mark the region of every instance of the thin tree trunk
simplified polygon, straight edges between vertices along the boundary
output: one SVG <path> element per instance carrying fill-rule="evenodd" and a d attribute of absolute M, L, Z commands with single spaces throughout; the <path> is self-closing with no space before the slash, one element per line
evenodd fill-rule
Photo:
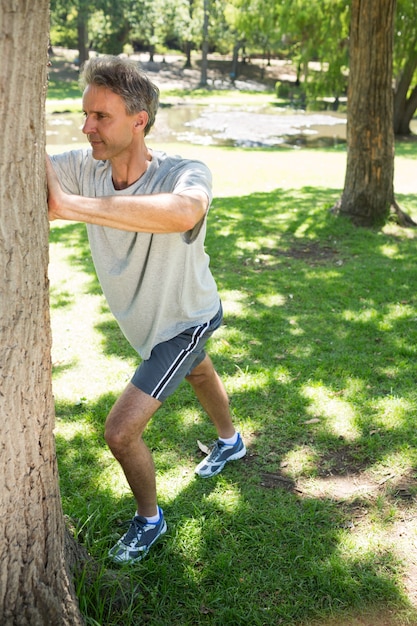
<path fill-rule="evenodd" d="M 79 66 L 82 67 L 84 63 L 88 60 L 89 56 L 88 41 L 88 26 L 89 10 L 89 6 L 86 0 L 81 0 L 79 4 L 77 20 L 77 34 L 78 42 L 79 62 Z"/>
<path fill-rule="evenodd" d="M 242 42 L 241 41 L 237 41 L 234 46 L 233 49 L 232 66 L 230 76 L 233 83 L 238 76 L 238 66 L 239 50 L 240 50 L 242 46 Z"/>
<path fill-rule="evenodd" d="M 0 17 L 2 32 L 0 40 L 0 84 L 0 110 L 3 121 L 0 148 L 0 258 L 2 273 L 0 284 L 0 413 L 1 417 L 0 542 L 0 622 L 2 626 L 77 626 L 83 623 L 66 566 L 64 551 L 64 525 L 59 492 L 53 431 L 54 415 L 51 381 L 49 304 L 47 271 L 48 261 L 48 228 L 44 169 L 45 149 L 44 111 L 49 24 L 48 0 L 0 0 Z"/>
<path fill-rule="evenodd" d="M 204 0 L 203 36 L 202 43 L 202 55 L 201 76 L 200 85 L 204 87 L 207 85 L 208 67 L 208 38 L 209 16 L 209 0 Z"/>
<path fill-rule="evenodd" d="M 184 68 L 192 68 L 191 55 L 193 43 L 190 37 L 185 43 L 185 50 L 186 60 Z M 189 17 L 190 23 L 189 28 L 191 31 L 191 26 L 193 18 L 194 8 L 194 0 L 188 0 L 189 12 Z"/>
<path fill-rule="evenodd" d="M 188 69 L 192 67 L 191 56 L 192 46 L 192 42 L 188 40 L 185 44 L 185 51 L 186 61 L 184 67 L 184 68 Z"/>

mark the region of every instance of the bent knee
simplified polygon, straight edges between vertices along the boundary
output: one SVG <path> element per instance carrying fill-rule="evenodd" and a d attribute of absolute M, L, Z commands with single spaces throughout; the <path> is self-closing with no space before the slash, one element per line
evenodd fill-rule
<path fill-rule="evenodd" d="M 106 427 L 104 434 L 104 438 L 107 444 L 115 456 L 117 456 L 117 451 L 122 449 L 124 444 L 125 438 L 122 433 L 116 431 L 111 428 Z"/>
<path fill-rule="evenodd" d="M 128 453 L 129 448 L 135 438 L 137 440 L 140 438 L 140 434 L 130 432 L 130 429 L 116 428 L 112 427 L 112 425 L 106 425 L 104 436 L 106 442 L 113 454 L 117 459 L 121 458 Z"/>
<path fill-rule="evenodd" d="M 210 362 L 210 365 L 202 368 L 198 367 L 186 376 L 186 380 L 194 387 L 206 386 L 207 384 L 211 384 L 219 378 L 217 373 L 214 368 Z"/>
<path fill-rule="evenodd" d="M 210 377 L 205 372 L 199 373 L 192 373 L 192 372 L 185 377 L 185 378 L 193 387 L 197 387 L 202 386 L 206 384 Z"/>

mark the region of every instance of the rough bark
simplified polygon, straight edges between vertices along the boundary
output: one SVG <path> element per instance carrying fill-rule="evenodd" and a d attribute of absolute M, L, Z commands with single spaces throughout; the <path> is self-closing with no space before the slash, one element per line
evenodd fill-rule
<path fill-rule="evenodd" d="M 0 622 L 2 626 L 77 625 L 83 623 L 66 568 L 64 549 L 65 528 L 60 499 L 53 432 L 54 414 L 51 381 L 49 304 L 47 272 L 48 258 L 48 230 L 44 168 L 45 150 L 44 110 L 49 23 L 48 0 L 0 0 L 0 19 L 2 35 L 0 39 L 0 108 L 2 122 L 2 139 L 0 143 L 0 258 L 2 273 L 0 284 L 0 414 L 1 418 L 0 539 Z"/>
<path fill-rule="evenodd" d="M 394 199 L 393 179 L 394 175 L 394 149 L 392 71 L 393 35 L 396 0 L 351 0 L 350 65 L 348 93 L 347 136 L 347 162 L 344 189 L 340 200 L 334 208 L 335 212 L 347 216 L 355 225 L 372 227 L 384 225 L 391 211 L 395 212 L 401 220 L 405 215 L 399 208 Z"/>

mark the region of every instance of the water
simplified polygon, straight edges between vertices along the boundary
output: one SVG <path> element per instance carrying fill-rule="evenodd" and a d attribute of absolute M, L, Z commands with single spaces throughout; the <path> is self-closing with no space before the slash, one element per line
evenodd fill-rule
<path fill-rule="evenodd" d="M 199 145 L 210 145 L 252 147 L 300 146 L 307 147 L 317 147 L 334 146 L 346 142 L 346 119 L 344 115 L 333 112 L 307 112 L 300 110 L 266 107 L 262 109 L 257 108 L 229 106 L 176 104 L 171 106 L 162 106 L 158 113 L 156 123 L 149 136 L 149 143 L 189 143 Z M 61 113 L 47 115 L 47 145 L 68 145 L 87 141 L 81 131 L 83 120 L 82 114 Z"/>

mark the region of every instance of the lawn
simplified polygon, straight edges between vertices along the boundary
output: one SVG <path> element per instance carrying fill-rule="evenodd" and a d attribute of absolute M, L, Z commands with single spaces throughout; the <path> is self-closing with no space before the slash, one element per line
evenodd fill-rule
<path fill-rule="evenodd" d="M 415 267 L 417 232 L 389 224 L 381 231 L 358 229 L 328 212 L 343 188 L 345 150 L 243 150 L 184 146 L 180 152 L 206 160 L 213 170 L 216 196 L 210 213 L 207 246 L 225 309 L 225 323 L 211 341 L 209 351 L 227 387 L 235 420 L 248 446 L 247 458 L 228 465 L 222 474 L 208 481 L 195 478 L 193 470 L 201 457 L 197 442 L 210 443 L 215 434 L 186 383 L 162 407 L 149 426 L 145 438 L 155 457 L 160 502 L 169 526 L 166 538 L 138 566 L 116 569 L 111 584 L 106 577 L 92 586 L 81 578 L 78 582 L 80 603 L 88 624 L 106 626 L 171 626 L 344 625 L 391 626 L 417 623 L 413 601 L 417 592 L 415 573 L 417 444 L 416 424 L 417 278 Z M 50 270 L 57 450 L 64 512 L 70 517 L 80 540 L 106 571 L 108 550 L 125 528 L 120 524 L 131 517 L 135 507 L 121 471 L 103 442 L 103 426 L 107 412 L 129 379 L 138 359 L 119 331 L 104 301 L 93 268 L 84 227 L 76 223 L 52 223 Z M 413 143 L 397 146 L 396 173 L 397 201 L 417 219 L 415 172 L 417 150 Z"/>

